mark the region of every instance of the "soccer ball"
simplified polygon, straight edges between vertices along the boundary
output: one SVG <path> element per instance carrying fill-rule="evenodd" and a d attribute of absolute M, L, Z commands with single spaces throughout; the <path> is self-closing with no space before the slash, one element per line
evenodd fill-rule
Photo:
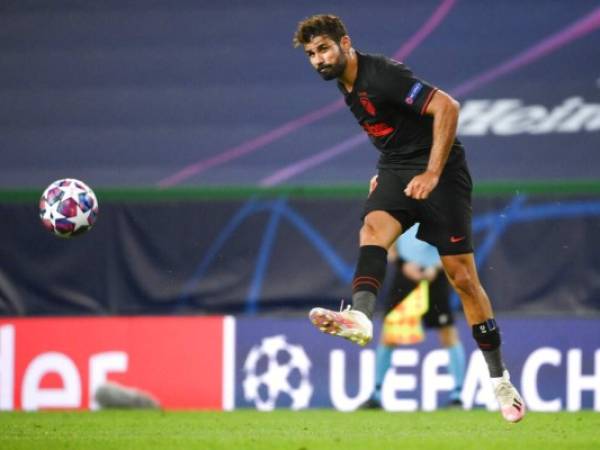
<path fill-rule="evenodd" d="M 39 204 L 39 213 L 43 226 L 56 235 L 65 238 L 80 235 L 91 229 L 96 220 L 98 212 L 98 201 L 93 191 L 84 183 L 76 179 L 60 179 L 50 184 L 42 194 Z"/>

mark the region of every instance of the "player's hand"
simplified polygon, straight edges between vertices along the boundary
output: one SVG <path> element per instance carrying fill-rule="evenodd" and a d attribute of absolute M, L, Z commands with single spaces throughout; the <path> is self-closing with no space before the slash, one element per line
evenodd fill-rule
<path fill-rule="evenodd" d="M 405 189 L 404 192 L 408 197 L 420 200 L 426 199 L 437 185 L 439 181 L 439 176 L 432 172 L 426 171 L 412 178 Z"/>
<path fill-rule="evenodd" d="M 374 191 L 377 186 L 377 182 L 378 176 L 377 174 L 370 179 L 369 188 L 369 196 Z"/>
<path fill-rule="evenodd" d="M 423 270 L 424 279 L 425 279 L 430 282 L 434 281 L 437 277 L 439 272 L 439 269 L 434 267 L 428 267 Z"/>
<path fill-rule="evenodd" d="M 405 262 L 402 266 L 401 270 L 404 276 L 413 282 L 417 283 L 424 279 L 424 275 L 421 266 L 415 263 L 411 262 Z"/>

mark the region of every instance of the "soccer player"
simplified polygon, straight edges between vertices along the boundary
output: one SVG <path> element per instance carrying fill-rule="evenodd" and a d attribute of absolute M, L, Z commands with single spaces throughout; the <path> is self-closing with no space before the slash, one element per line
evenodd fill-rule
<path fill-rule="evenodd" d="M 315 15 L 300 22 L 294 36 L 294 45 L 302 47 L 312 66 L 324 80 L 336 80 L 347 105 L 380 153 L 377 177 L 377 185 L 366 201 L 359 237 L 360 249 L 352 286 L 352 307 L 339 312 L 321 308 L 312 309 L 309 315 L 313 324 L 323 332 L 342 337 L 364 346 L 373 338 L 372 319 L 376 297 L 384 278 L 387 262 L 387 250 L 402 232 L 419 221 L 418 237 L 437 248 L 448 279 L 460 297 L 467 321 L 471 325 L 474 338 L 482 352 L 488 367 L 497 400 L 504 418 L 512 423 L 521 420 L 526 409 L 519 394 L 512 384 L 501 355 L 501 339 L 489 299 L 480 282 L 474 260 L 471 231 L 471 201 L 472 181 L 466 164 L 464 148 L 456 137 L 460 104 L 445 92 L 416 77 L 406 65 L 386 57 L 356 51 L 341 19 L 332 15 Z"/>
<path fill-rule="evenodd" d="M 450 394 L 449 407 L 462 407 L 461 394 L 466 364 L 464 350 L 454 323 L 454 316 L 450 303 L 450 287 L 441 267 L 441 263 L 437 250 L 432 246 L 416 238 L 418 225 L 414 225 L 401 236 L 388 250 L 388 260 L 393 266 L 393 281 L 385 300 L 384 319 L 380 340 L 376 349 L 375 386 L 373 394 L 360 408 L 381 408 L 381 390 L 386 373 L 391 366 L 391 357 L 393 350 L 399 346 L 417 344 L 424 339 L 423 328 L 436 330 L 441 345 L 449 352 L 449 372 L 454 381 L 454 386 Z"/>

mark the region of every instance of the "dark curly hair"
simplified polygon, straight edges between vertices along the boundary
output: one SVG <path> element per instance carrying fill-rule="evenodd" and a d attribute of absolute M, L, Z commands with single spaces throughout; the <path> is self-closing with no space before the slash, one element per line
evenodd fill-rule
<path fill-rule="evenodd" d="M 347 33 L 345 26 L 339 17 L 334 15 L 322 14 L 314 15 L 299 22 L 293 40 L 294 48 L 308 43 L 316 36 L 326 35 L 334 41 L 339 44 L 342 37 L 348 34 Z"/>

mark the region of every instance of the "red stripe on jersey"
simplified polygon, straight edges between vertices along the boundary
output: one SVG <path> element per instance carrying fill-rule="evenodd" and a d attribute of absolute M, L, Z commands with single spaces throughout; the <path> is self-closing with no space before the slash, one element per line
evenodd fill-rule
<path fill-rule="evenodd" d="M 434 93 L 438 91 L 438 89 L 437 88 L 433 88 L 430 92 L 426 100 L 425 101 L 420 113 L 421 115 L 425 114 L 425 112 L 432 98 Z"/>

